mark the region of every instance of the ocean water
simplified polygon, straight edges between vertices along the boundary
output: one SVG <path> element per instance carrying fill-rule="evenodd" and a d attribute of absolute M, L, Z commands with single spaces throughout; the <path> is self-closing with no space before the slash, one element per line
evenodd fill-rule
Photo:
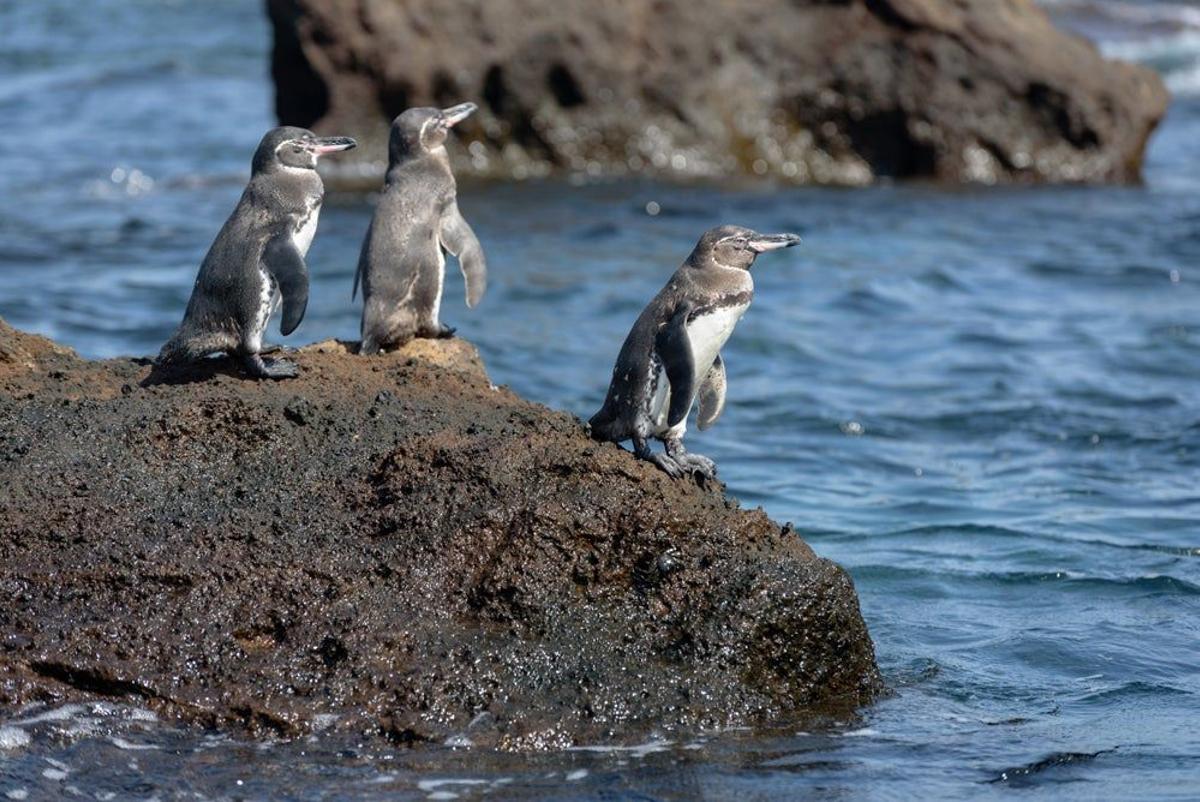
<path fill-rule="evenodd" d="M 937 188 L 912 184 L 861 189 L 550 182 L 462 186 L 461 205 L 487 250 L 493 280 L 482 306 L 468 312 L 456 274 L 448 282 L 442 317 L 481 348 L 493 378 L 536 400 L 586 417 L 600 405 L 613 359 L 632 320 L 708 226 L 728 222 L 803 235 L 803 246 L 758 260 L 755 302 L 725 350 L 730 404 L 716 428 L 688 436 L 689 447 L 716 459 L 731 494 L 795 525 L 815 549 L 852 572 L 891 694 L 839 726 L 816 732 L 652 734 L 639 746 L 518 755 L 450 747 L 407 750 L 316 735 L 296 742 L 260 743 L 175 727 L 135 708 L 106 704 L 0 711 L 0 799 L 427 799 L 531 797 L 562 799 L 1011 798 L 1014 793 L 1052 799 L 1200 798 L 1200 8 L 1192 4 L 1059 0 L 1053 11 L 1115 53 L 1160 68 L 1176 94 L 1169 117 L 1151 144 L 1144 186 L 1120 188 Z M 273 121 L 266 58 L 270 33 L 258 2 L 92 1 L 86 14 L 67 0 L 0 4 L 0 316 L 96 357 L 154 353 L 181 316 L 197 265 L 240 193 L 253 147 Z M 313 302 L 292 343 L 357 335 L 357 311 L 349 296 L 358 245 L 372 210 L 369 196 L 332 194 L 309 257 Z"/>

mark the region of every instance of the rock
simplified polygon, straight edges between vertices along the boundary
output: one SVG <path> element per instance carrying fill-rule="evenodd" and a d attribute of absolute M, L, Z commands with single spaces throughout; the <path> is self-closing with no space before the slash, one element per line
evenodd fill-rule
<path fill-rule="evenodd" d="M 774 724 L 850 713 L 880 687 L 872 647 L 849 576 L 761 512 L 740 510 L 717 490 L 671 479 L 621 449 L 588 440 L 579 421 L 492 386 L 475 349 L 463 340 L 422 341 L 386 357 L 358 358 L 334 340 L 299 350 L 300 378 L 278 383 L 246 381 L 228 359 L 156 373 L 145 360 L 86 361 L 44 340 L 0 327 L 0 354 L 21 353 L 22 369 L 0 369 L 0 631 L 0 707 L 103 697 L 132 700 L 166 717 L 259 733 L 293 735 L 316 730 L 375 733 L 401 743 L 436 741 L 524 749 L 643 737 L 652 729 Z"/>
<path fill-rule="evenodd" d="M 280 121 L 355 136 L 365 145 L 355 153 L 383 164 L 387 121 L 408 106 L 475 100 L 482 108 L 462 129 L 453 153 L 459 173 L 522 178 L 563 170 L 595 174 L 650 173 L 669 177 L 767 175 L 794 182 L 861 184 L 881 176 L 957 182 L 1130 182 L 1138 179 L 1147 140 L 1164 113 L 1168 96 L 1158 76 L 1149 69 L 1104 59 L 1088 41 L 1056 29 L 1033 0 L 630 0 L 619 2 L 567 0 L 266 0 L 275 33 L 272 65 Z"/>
<path fill-rule="evenodd" d="M 44 367 L 52 371 L 60 365 L 73 363 L 77 358 L 71 349 L 60 346 L 41 336 L 23 333 L 13 328 L 0 318 L 0 381 L 11 374 L 21 374 Z"/>

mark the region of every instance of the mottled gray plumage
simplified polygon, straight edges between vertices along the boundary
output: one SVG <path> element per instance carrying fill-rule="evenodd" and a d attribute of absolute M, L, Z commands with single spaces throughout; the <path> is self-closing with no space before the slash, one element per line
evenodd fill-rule
<path fill-rule="evenodd" d="M 691 407 L 699 400 L 698 426 L 702 431 L 713 425 L 724 409 L 726 385 L 725 366 L 719 352 L 753 299 L 753 282 L 749 271 L 758 253 L 798 244 L 799 238 L 792 234 L 762 235 L 738 226 L 723 226 L 707 231 L 683 264 L 639 316 L 619 352 L 605 402 L 588 424 L 595 439 L 617 442 L 632 438 L 637 456 L 653 462 L 674 477 L 693 471 L 712 479 L 716 468 L 710 459 L 684 451 L 682 440 Z M 650 436 L 664 441 L 665 454 L 653 454 L 646 441 Z"/>
<path fill-rule="evenodd" d="M 215 239 L 200 268 L 182 323 L 159 353 L 159 363 L 187 361 L 222 352 L 241 355 L 250 374 L 262 378 L 284 378 L 296 375 L 296 366 L 280 359 L 268 364 L 261 357 L 262 337 L 273 310 L 282 299 L 281 332 L 286 336 L 298 326 L 304 315 L 308 298 L 308 275 L 304 258 L 314 235 L 323 195 L 323 183 L 315 168 L 319 155 L 354 148 L 354 140 L 347 138 L 320 138 L 302 128 L 282 127 L 269 131 L 261 141 L 253 157 L 251 178 L 235 209 Z"/>
<path fill-rule="evenodd" d="M 360 353 L 371 354 L 403 344 L 414 337 L 449 337 L 455 329 L 440 324 L 439 313 L 444 281 L 445 251 L 457 257 L 466 282 L 466 306 L 474 308 L 486 291 L 487 265 L 478 240 L 456 206 L 456 186 L 444 145 L 449 129 L 475 110 L 475 104 L 466 103 L 443 110 L 428 108 L 408 109 L 394 120 L 390 131 L 389 164 L 384 189 L 362 246 L 352 298 L 361 282 L 363 294 Z"/>

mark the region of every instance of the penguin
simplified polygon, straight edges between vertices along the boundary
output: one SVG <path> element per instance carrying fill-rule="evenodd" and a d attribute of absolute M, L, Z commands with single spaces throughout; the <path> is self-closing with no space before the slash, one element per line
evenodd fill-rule
<path fill-rule="evenodd" d="M 726 371 L 720 351 L 754 298 L 750 269 L 759 253 L 795 246 L 801 239 L 793 234 L 762 235 L 743 227 L 727 225 L 711 229 L 702 236 L 692 253 L 639 316 L 620 349 L 604 404 L 588 423 L 593 439 L 615 442 L 632 439 L 636 457 L 652 462 L 674 478 L 690 472 L 714 480 L 717 468 L 711 459 L 684 451 L 682 441 L 691 407 L 699 400 L 698 428 L 705 431 L 715 423 L 725 407 Z M 665 453 L 653 453 L 646 442 L 651 436 L 664 442 Z"/>
<path fill-rule="evenodd" d="M 251 178 L 235 209 L 218 234 L 201 265 L 182 322 L 158 355 L 158 364 L 184 362 L 223 352 L 240 356 L 250 377 L 280 379 L 298 376 L 297 366 L 285 360 L 262 360 L 262 339 L 271 315 L 282 298 L 281 333 L 286 336 L 296 329 L 304 315 L 308 299 L 308 273 L 304 259 L 315 234 L 325 187 L 315 168 L 320 156 L 353 148 L 357 143 L 349 137 L 320 138 L 307 129 L 280 126 L 265 134 L 253 156 Z"/>
<path fill-rule="evenodd" d="M 392 123 L 389 142 L 389 163 L 384 188 L 362 246 L 352 293 L 354 298 L 361 282 L 363 293 L 360 354 L 368 355 L 400 346 L 414 337 L 439 338 L 452 336 L 455 330 L 439 322 L 446 252 L 457 257 L 466 284 L 466 306 L 474 309 L 486 290 L 487 266 L 479 241 L 459 211 L 456 201 L 456 183 L 451 171 L 445 145 L 450 128 L 477 110 L 474 103 L 463 103 L 446 109 L 412 108 L 399 115 Z"/>

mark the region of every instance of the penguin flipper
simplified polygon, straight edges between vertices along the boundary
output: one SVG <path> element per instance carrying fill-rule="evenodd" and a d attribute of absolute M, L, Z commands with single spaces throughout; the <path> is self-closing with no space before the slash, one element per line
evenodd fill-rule
<path fill-rule="evenodd" d="M 309 288 L 308 271 L 303 258 L 289 237 L 277 236 L 268 242 L 262 257 L 263 265 L 275 280 L 281 294 L 283 311 L 280 330 L 284 337 L 294 331 L 304 317 L 308 300 Z"/>
<path fill-rule="evenodd" d="M 701 383 L 698 396 L 699 406 L 697 425 L 701 431 L 706 430 L 712 426 L 723 412 L 726 398 L 726 374 L 722 356 L 718 353 L 710 369 Z"/>
<path fill-rule="evenodd" d="M 360 254 L 353 283 L 351 300 L 354 300 L 357 294 L 358 288 L 363 278 L 368 262 L 368 254 L 373 232 L 374 221 L 372 218 L 360 249 Z"/>
<path fill-rule="evenodd" d="M 655 348 L 667 374 L 671 392 L 667 424 L 672 428 L 685 418 L 690 408 L 695 394 L 696 371 L 690 342 L 685 325 L 693 306 L 689 303 L 682 303 L 668 322 L 656 335 Z"/>
<path fill-rule="evenodd" d="M 451 202 L 443 214 L 440 223 L 440 242 L 443 248 L 458 259 L 461 271 L 464 277 L 466 288 L 466 305 L 470 308 L 474 308 L 484 295 L 487 283 L 487 270 L 486 261 L 480 244 L 472 229 L 462 216 L 456 203 Z"/>

